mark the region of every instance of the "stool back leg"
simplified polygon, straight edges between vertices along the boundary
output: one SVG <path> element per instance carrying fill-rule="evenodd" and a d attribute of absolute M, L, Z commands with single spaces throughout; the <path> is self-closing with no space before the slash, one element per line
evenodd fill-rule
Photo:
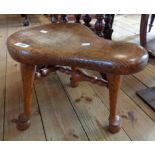
<path fill-rule="evenodd" d="M 74 88 L 78 86 L 78 82 L 80 77 L 78 76 L 77 78 L 76 73 L 77 75 L 76 70 L 76 68 L 74 67 L 72 67 L 72 71 L 70 79 L 71 84 L 70 82 L 72 88 L 73 87 Z"/>
<path fill-rule="evenodd" d="M 110 108 L 109 123 L 109 130 L 113 133 L 115 133 L 119 131 L 121 127 L 121 117 L 116 114 L 117 110 L 116 112 L 117 108 L 117 100 L 120 87 L 121 80 L 121 76 L 119 75 L 107 75 L 108 84 L 109 92 L 109 96 Z"/>
<path fill-rule="evenodd" d="M 18 118 L 17 127 L 19 130 L 23 130 L 27 129 L 30 125 L 30 120 L 32 105 L 32 94 L 33 84 L 35 72 L 35 67 L 36 66 L 32 65 L 21 64 L 21 71 L 23 87 L 23 91 L 24 105 L 24 112 L 19 115 Z"/>

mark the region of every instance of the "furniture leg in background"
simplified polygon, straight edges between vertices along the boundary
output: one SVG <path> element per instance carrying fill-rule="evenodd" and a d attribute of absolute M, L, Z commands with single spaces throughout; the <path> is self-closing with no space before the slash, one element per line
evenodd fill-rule
<path fill-rule="evenodd" d="M 150 32 L 153 25 L 154 20 L 155 18 L 155 14 L 152 14 L 151 16 L 150 25 L 149 23 L 149 28 L 148 32 Z"/>
<path fill-rule="evenodd" d="M 21 14 L 21 16 L 23 19 L 23 26 L 29 26 L 29 20 L 28 15 L 24 14 Z"/>

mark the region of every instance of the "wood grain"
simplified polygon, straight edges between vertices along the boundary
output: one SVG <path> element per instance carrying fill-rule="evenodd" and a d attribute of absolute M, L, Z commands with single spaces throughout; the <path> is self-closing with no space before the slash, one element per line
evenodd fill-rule
<path fill-rule="evenodd" d="M 143 72 L 141 72 L 134 74 L 135 77 L 148 87 L 153 87 L 155 84 L 155 74 L 151 71 L 149 69 L 145 68 Z"/>
<path fill-rule="evenodd" d="M 113 134 L 109 133 L 108 130 L 107 125 L 108 127 L 108 121 L 109 113 L 107 108 L 102 103 L 100 99 L 92 89 L 89 85 L 89 84 L 85 82 L 81 82 L 77 88 L 71 88 L 69 84 L 70 83 L 69 78 L 63 74 L 58 72 L 59 77 L 64 87 L 79 118 L 90 140 L 129 140 L 129 139 L 125 132 L 122 129 L 119 133 Z"/>
<path fill-rule="evenodd" d="M 120 91 L 120 95 L 118 101 L 118 112 L 123 118 L 123 122 L 122 126 L 125 131 L 132 140 L 155 140 L 154 136 L 153 136 L 155 133 L 155 125 L 153 121 L 135 104 L 133 100 L 126 95 L 123 91 Z M 105 105 L 109 108 L 108 99 L 108 90 L 105 88 L 100 87 L 95 85 L 91 85 L 94 90 L 100 98 Z M 99 74 L 97 73 L 93 73 L 94 75 Z M 145 126 L 144 124 L 145 121 Z"/>
<path fill-rule="evenodd" d="M 51 73 L 48 77 L 42 78 L 35 81 L 35 85 L 36 93 L 38 97 L 39 105 L 41 109 L 41 113 L 47 138 L 49 140 L 88 140 L 84 130 L 83 129 L 79 120 L 79 119 L 75 113 L 70 101 L 66 95 L 66 93 L 63 88 L 56 74 L 57 73 Z"/>
<path fill-rule="evenodd" d="M 5 92 L 6 76 L 6 62 L 7 52 L 6 43 L 5 45 L 7 38 L 7 33 L 8 29 L 7 24 L 7 18 L 5 17 L 0 19 L 0 140 L 3 140 L 3 132 L 4 118 L 4 114 L 5 98 Z"/>
<path fill-rule="evenodd" d="M 146 65 L 148 61 L 148 55 L 147 51 L 143 48 L 137 45 L 132 43 L 122 42 L 117 42 L 105 40 L 100 38 L 91 31 L 90 29 L 83 25 L 75 23 L 63 23 L 59 24 L 48 24 L 35 27 L 21 31 L 15 33 L 8 38 L 7 43 L 8 50 L 13 59 L 21 63 L 33 65 L 59 65 L 64 66 L 79 67 L 93 70 L 111 74 L 123 75 L 135 73 L 142 70 Z M 18 43 L 26 43 L 27 47 L 26 48 L 15 45 Z M 46 31 L 46 35 L 41 32 L 42 30 Z M 69 44 L 71 46 L 65 46 Z"/>
<path fill-rule="evenodd" d="M 122 87 L 121 88 L 135 103 L 136 104 L 148 115 L 149 115 L 150 118 L 154 121 L 155 121 L 155 113 L 143 100 L 139 98 L 136 94 L 137 91 L 140 90 L 147 88 L 147 87 L 136 78 L 133 76 L 125 76 L 123 79 L 122 83 Z"/>

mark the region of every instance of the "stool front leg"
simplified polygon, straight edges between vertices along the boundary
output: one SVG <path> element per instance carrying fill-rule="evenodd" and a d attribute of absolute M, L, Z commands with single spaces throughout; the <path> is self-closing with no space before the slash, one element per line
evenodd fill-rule
<path fill-rule="evenodd" d="M 108 82 L 109 94 L 110 109 L 109 122 L 109 128 L 110 132 L 115 133 L 119 131 L 121 127 L 122 120 L 121 117 L 116 114 L 117 104 L 117 100 L 120 87 L 121 80 L 121 76 L 119 75 L 107 75 Z"/>
<path fill-rule="evenodd" d="M 21 71 L 23 87 L 23 91 L 24 105 L 24 109 L 23 113 L 22 113 L 18 116 L 17 127 L 20 130 L 24 130 L 28 128 L 29 127 L 31 122 L 30 121 L 31 112 L 32 106 L 32 94 L 33 84 L 35 72 L 35 66 L 33 65 L 21 64 Z"/>

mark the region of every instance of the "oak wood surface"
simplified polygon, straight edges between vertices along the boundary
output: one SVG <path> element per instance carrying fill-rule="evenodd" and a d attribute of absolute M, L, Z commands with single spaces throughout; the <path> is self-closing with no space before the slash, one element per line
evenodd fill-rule
<path fill-rule="evenodd" d="M 37 65 L 43 64 L 46 65 L 62 65 L 76 67 L 80 67 L 93 70 L 111 74 L 116 74 L 121 75 L 134 73 L 142 70 L 147 63 L 148 58 L 148 54 L 142 47 L 138 47 L 136 44 L 110 41 L 102 39 L 97 36 L 87 27 L 80 24 L 72 23 L 67 23 L 63 24 L 49 24 L 36 27 L 23 31 L 18 32 L 12 35 L 8 38 L 7 45 L 9 52 L 14 59 L 19 62 L 28 64 Z M 18 43 L 24 43 L 29 46 L 25 48 L 16 45 Z M 46 33 L 42 33 L 41 31 L 46 31 Z"/>

